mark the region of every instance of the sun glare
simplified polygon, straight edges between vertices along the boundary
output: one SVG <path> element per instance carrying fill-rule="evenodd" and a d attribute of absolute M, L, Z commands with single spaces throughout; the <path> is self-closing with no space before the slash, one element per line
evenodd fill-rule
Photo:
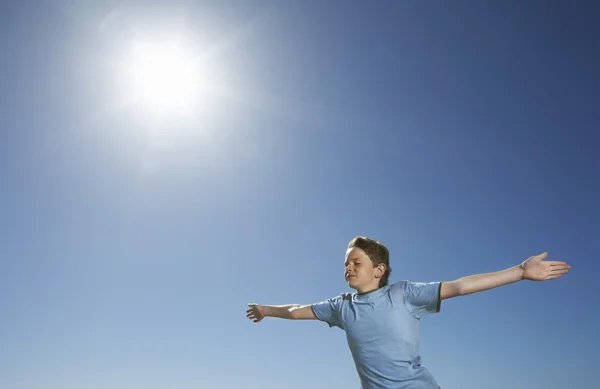
<path fill-rule="evenodd" d="M 187 112 L 193 109 L 197 102 L 202 86 L 202 70 L 199 62 L 181 42 L 146 42 L 136 41 L 133 45 L 127 73 L 128 85 L 128 93 L 133 103 L 143 105 L 148 113 L 166 113 Z"/>

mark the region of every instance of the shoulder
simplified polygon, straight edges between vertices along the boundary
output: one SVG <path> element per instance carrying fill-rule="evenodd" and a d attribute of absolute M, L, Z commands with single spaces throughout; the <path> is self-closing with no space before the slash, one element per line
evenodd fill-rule
<path fill-rule="evenodd" d="M 339 305 L 343 305 L 351 302 L 353 294 L 351 293 L 342 293 L 332 299 L 333 301 Z"/>
<path fill-rule="evenodd" d="M 330 300 L 334 300 L 343 301 L 352 300 L 352 298 L 353 294 L 344 292 L 345 293 L 340 293 L 340 294 L 336 296 L 331 298 Z"/>
<path fill-rule="evenodd" d="M 399 280 L 399 281 L 392 283 L 389 285 L 390 289 L 399 288 L 403 288 L 408 283 L 410 283 L 410 281 L 406 280 Z"/>
<path fill-rule="evenodd" d="M 411 290 L 416 283 L 409 280 L 400 280 L 389 285 L 389 293 L 392 298 L 397 301 L 403 301 L 406 299 L 406 295 L 410 295 Z"/>
<path fill-rule="evenodd" d="M 333 298 L 330 300 L 332 304 L 336 309 L 337 310 L 341 311 L 346 307 L 353 304 L 353 293 L 342 293 L 337 296 Z"/>
<path fill-rule="evenodd" d="M 407 280 L 401 280 L 390 285 L 390 289 L 394 290 L 398 290 L 409 291 L 413 289 L 426 288 L 424 287 L 438 286 L 442 282 L 437 281 L 429 282 L 418 282 Z"/>
<path fill-rule="evenodd" d="M 344 292 L 334 296 L 334 297 L 329 298 L 328 300 L 351 300 L 352 298 L 352 293 L 348 293 Z"/>
<path fill-rule="evenodd" d="M 335 307 L 340 306 L 352 300 L 352 294 L 350 293 L 340 293 L 340 294 L 323 301 L 319 303 L 312 305 L 323 304 L 327 304 L 331 305 Z"/>
<path fill-rule="evenodd" d="M 389 292 L 392 293 L 403 293 L 404 291 L 410 283 L 410 281 L 406 280 L 400 280 L 389 285 Z"/>

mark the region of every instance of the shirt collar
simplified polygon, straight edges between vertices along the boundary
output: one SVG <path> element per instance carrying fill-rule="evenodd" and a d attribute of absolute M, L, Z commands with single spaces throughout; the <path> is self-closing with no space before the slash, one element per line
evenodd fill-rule
<path fill-rule="evenodd" d="M 352 301 L 359 304 L 362 303 L 371 303 L 385 295 L 389 287 L 390 286 L 386 286 L 364 294 L 352 293 Z"/>

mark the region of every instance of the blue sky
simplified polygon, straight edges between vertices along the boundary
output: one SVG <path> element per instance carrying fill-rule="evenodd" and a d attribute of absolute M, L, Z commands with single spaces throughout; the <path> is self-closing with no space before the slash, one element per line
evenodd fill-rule
<path fill-rule="evenodd" d="M 526 282 L 443 302 L 441 312 L 422 319 L 421 355 L 443 389 L 591 387 L 596 381 L 599 317 L 595 304 L 600 293 L 596 245 L 600 240 L 598 122 L 600 60 L 596 44 L 598 8 L 589 2 L 378 2 L 374 4 L 334 1 L 173 2 L 50 1 L 5 2 L 0 13 L 0 183 L 0 387 L 13 389 L 198 388 L 350 388 L 359 386 L 343 332 L 318 322 L 297 322 L 269 319 L 255 325 L 245 318 L 246 304 L 313 303 L 348 291 L 342 275 L 346 243 L 358 233 L 381 240 L 391 250 L 392 280 L 437 281 L 508 268 L 541 251 L 572 265 L 569 275 L 559 280 L 541 283 Z M 210 66 L 197 69 L 217 92 L 202 97 L 193 115 L 184 117 L 125 102 L 120 60 L 132 31 L 179 31 Z"/>

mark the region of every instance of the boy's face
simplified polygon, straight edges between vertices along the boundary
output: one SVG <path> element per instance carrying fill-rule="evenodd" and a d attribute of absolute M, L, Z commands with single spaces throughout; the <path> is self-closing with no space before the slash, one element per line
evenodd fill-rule
<path fill-rule="evenodd" d="M 385 265 L 381 264 L 376 267 L 373 267 L 373 263 L 366 253 L 361 248 L 352 248 L 347 251 L 345 261 L 345 278 L 351 288 L 356 290 L 359 293 L 365 293 L 379 288 L 379 280 L 385 271 Z"/>

